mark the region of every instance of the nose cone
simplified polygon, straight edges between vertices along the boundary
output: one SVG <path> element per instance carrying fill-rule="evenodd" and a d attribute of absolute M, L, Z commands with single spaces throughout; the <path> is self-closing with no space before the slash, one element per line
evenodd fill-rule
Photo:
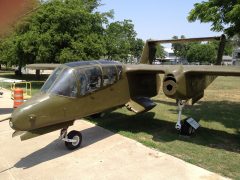
<path fill-rule="evenodd" d="M 39 114 L 40 111 L 41 113 L 42 105 L 46 103 L 49 99 L 50 98 L 48 94 L 39 94 L 35 96 L 27 101 L 23 104 L 17 108 L 16 108 L 12 114 L 12 118 L 10 122 L 11 127 L 16 130 L 23 131 L 34 129 L 35 129 L 36 123 L 36 119 L 38 118 Z"/>

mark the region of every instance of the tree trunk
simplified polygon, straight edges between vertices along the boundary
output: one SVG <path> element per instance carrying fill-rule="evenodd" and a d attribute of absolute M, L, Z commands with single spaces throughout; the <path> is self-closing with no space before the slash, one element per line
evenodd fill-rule
<path fill-rule="evenodd" d="M 221 37 L 220 41 L 219 46 L 217 57 L 216 65 L 221 65 L 224 52 L 225 45 L 226 41 L 226 36 L 223 34 Z"/>

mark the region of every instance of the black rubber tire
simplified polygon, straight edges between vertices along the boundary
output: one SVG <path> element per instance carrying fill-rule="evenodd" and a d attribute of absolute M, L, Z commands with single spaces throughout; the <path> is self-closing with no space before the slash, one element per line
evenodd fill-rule
<path fill-rule="evenodd" d="M 73 150 L 79 148 L 82 142 L 82 136 L 81 132 L 73 130 L 74 131 L 70 131 L 67 135 L 67 138 L 70 139 L 76 139 L 78 140 L 77 143 L 70 142 L 66 142 L 65 140 L 65 145 L 69 150 Z"/>

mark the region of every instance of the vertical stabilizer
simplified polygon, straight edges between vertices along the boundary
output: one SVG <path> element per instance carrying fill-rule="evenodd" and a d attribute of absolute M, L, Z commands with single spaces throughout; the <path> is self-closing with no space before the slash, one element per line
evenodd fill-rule
<path fill-rule="evenodd" d="M 156 46 L 157 44 L 153 42 L 149 41 L 145 41 L 147 42 L 145 43 L 144 47 L 140 61 L 141 64 L 153 64 L 151 63 L 155 60 L 156 50 Z"/>

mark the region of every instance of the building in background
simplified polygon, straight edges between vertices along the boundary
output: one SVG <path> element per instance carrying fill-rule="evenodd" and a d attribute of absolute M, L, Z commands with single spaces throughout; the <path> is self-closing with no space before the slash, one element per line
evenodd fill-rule
<path fill-rule="evenodd" d="M 240 67 L 240 47 L 236 48 L 233 52 L 233 58 L 232 56 L 233 60 L 233 65 L 239 65 Z"/>

